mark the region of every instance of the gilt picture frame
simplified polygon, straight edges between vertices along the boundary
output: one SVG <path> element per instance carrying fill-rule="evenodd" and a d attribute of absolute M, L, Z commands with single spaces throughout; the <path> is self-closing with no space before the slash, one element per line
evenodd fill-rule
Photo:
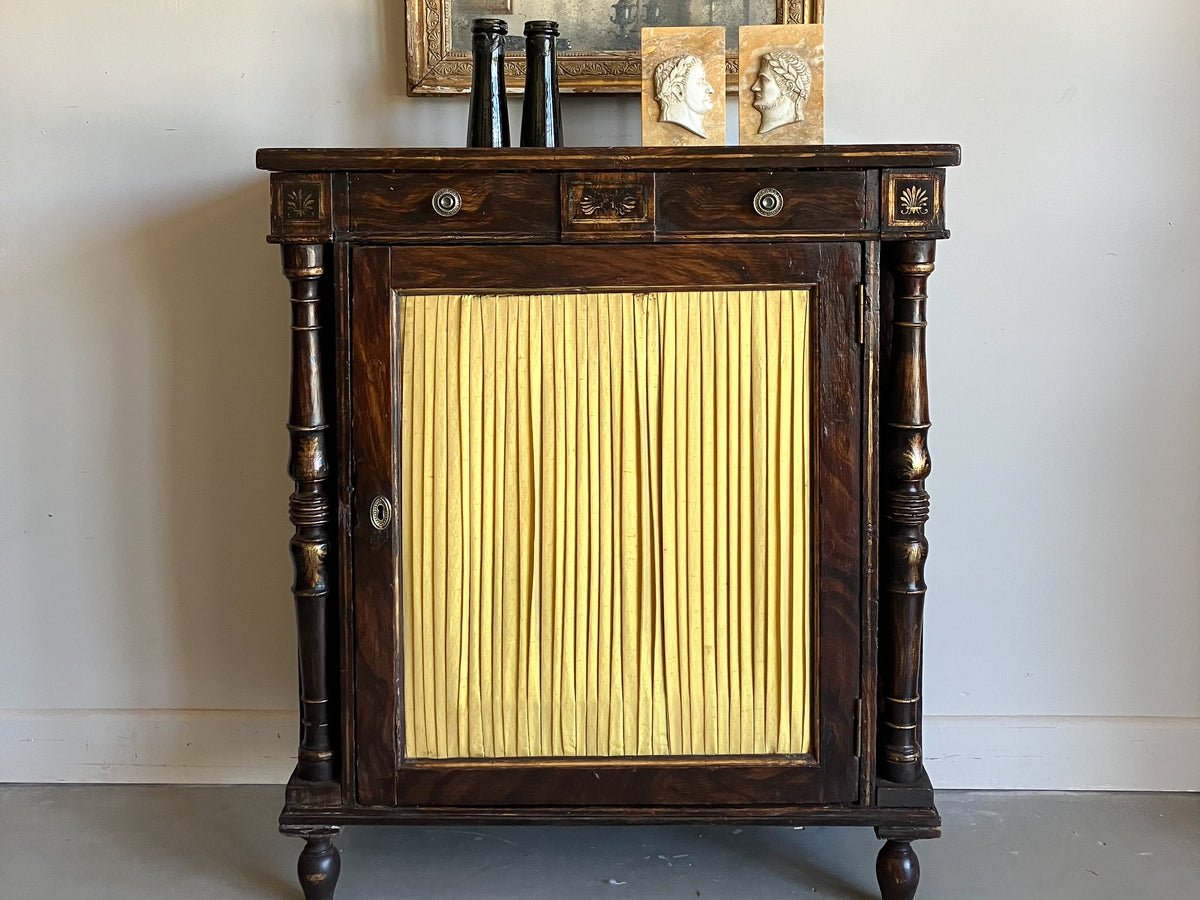
<path fill-rule="evenodd" d="M 825 0 L 564 0 L 405 0 L 407 91 L 409 96 L 462 94 L 470 91 L 471 67 L 469 24 L 477 16 L 499 16 L 509 22 L 510 32 L 506 46 L 505 75 L 508 93 L 520 93 L 524 82 L 524 21 L 550 17 L 560 22 L 561 37 L 558 49 L 560 91 L 564 93 L 641 93 L 640 28 L 646 26 L 725 25 L 729 31 L 725 68 L 726 92 L 738 90 L 737 28 L 749 24 L 822 24 Z"/>

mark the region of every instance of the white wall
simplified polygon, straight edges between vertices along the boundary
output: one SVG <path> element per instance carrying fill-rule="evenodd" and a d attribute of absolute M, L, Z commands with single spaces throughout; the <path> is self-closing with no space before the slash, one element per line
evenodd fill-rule
<path fill-rule="evenodd" d="M 403 97 L 403 4 L 397 0 L 131 0 L 4 3 L 0 16 L 0 456 L 0 780 L 282 780 L 294 749 L 294 652 L 286 514 L 287 295 L 275 250 L 265 245 L 267 188 L 252 162 L 257 146 L 459 145 L 464 131 L 465 100 Z M 828 0 L 827 138 L 832 142 L 962 142 L 965 165 L 950 174 L 948 211 L 954 238 L 941 248 L 930 308 L 934 520 L 930 536 L 926 703 L 931 770 L 943 786 L 1200 788 L 1200 311 L 1195 284 L 1200 208 L 1200 12 L 1183 0 L 1135 6 L 1116 0 L 990 4 L 943 0 Z M 635 98 L 566 98 L 568 140 L 578 145 L 638 142 Z"/>

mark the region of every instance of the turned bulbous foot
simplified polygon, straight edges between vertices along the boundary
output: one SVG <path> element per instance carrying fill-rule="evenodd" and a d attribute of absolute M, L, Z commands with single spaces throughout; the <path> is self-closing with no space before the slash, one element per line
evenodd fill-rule
<path fill-rule="evenodd" d="M 917 890 L 920 876 L 919 860 L 910 842 L 904 841 L 888 840 L 878 855 L 876 867 L 877 877 L 881 892 L 882 900 L 913 900 Z"/>
<path fill-rule="evenodd" d="M 334 845 L 330 836 L 315 836 L 307 839 L 306 845 L 300 856 L 298 864 L 298 873 L 305 900 L 332 900 L 340 870 L 340 854 Z"/>

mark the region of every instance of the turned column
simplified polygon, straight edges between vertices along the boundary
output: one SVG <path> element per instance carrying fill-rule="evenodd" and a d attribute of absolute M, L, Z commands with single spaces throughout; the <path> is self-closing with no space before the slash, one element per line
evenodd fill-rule
<path fill-rule="evenodd" d="M 331 505 L 326 484 L 330 471 L 326 450 L 327 425 L 322 388 L 319 281 L 323 273 L 323 246 L 319 244 L 285 244 L 282 248 L 283 270 L 291 285 L 292 331 L 291 389 L 288 428 L 290 435 L 289 473 L 296 486 L 290 498 L 290 519 L 296 530 L 289 544 L 295 571 L 293 591 L 298 621 L 301 730 L 296 775 L 306 781 L 328 781 L 333 779 L 332 751 L 329 732 L 326 609 L 329 594 L 326 562 L 329 554 Z"/>
<path fill-rule="evenodd" d="M 881 503 L 886 530 L 882 564 L 885 585 L 881 598 L 885 626 L 881 638 L 887 664 L 880 674 L 882 696 L 880 777 L 891 781 L 912 784 L 923 774 L 920 719 L 920 703 L 923 607 L 926 590 L 924 567 L 928 549 L 924 528 L 929 515 L 929 496 L 924 487 L 931 465 L 927 444 L 929 421 L 925 347 L 927 280 L 934 268 L 935 240 L 912 240 L 889 244 L 887 262 L 893 281 L 893 322 L 887 402 L 883 425 L 885 489 Z"/>

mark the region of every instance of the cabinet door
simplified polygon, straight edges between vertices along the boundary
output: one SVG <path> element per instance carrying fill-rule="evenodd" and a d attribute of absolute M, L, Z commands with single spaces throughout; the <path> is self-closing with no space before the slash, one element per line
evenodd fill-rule
<path fill-rule="evenodd" d="M 860 671 L 861 373 L 857 323 L 862 247 L 831 244 L 360 248 L 354 252 L 351 299 L 355 752 L 358 801 L 364 805 L 509 806 L 745 806 L 851 802 L 857 798 L 856 715 Z"/>

